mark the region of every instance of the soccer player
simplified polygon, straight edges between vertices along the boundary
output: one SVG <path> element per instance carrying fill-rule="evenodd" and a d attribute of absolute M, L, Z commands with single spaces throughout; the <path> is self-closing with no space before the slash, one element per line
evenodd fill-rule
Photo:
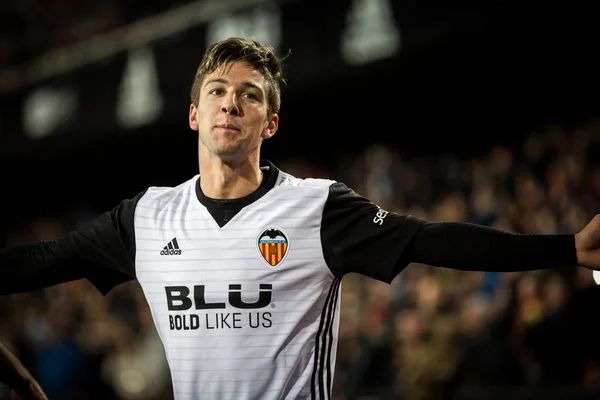
<path fill-rule="evenodd" d="M 432 222 L 383 210 L 339 181 L 316 179 L 300 179 L 281 170 L 260 155 L 261 143 L 275 134 L 279 127 L 280 91 L 284 81 L 280 61 L 271 47 L 244 38 L 231 38 L 208 47 L 192 83 L 189 126 L 198 133 L 199 173 L 175 187 L 151 187 L 124 201 L 83 228 L 55 240 L 20 244 L 0 252 L 0 294 L 28 291 L 84 277 L 105 293 L 126 280 L 139 280 L 166 351 L 176 399 L 331 399 L 339 323 L 340 287 L 343 275 L 353 272 L 389 283 L 411 262 L 463 270 L 522 271 L 563 266 L 583 266 L 600 270 L 600 214 L 577 234 L 545 235 L 520 235 L 466 223 Z"/>
<path fill-rule="evenodd" d="M 3 343 L 0 343 L 0 382 L 8 386 L 18 393 L 21 399 L 34 400 L 48 400 L 48 399 L 41 387 L 19 360 Z"/>

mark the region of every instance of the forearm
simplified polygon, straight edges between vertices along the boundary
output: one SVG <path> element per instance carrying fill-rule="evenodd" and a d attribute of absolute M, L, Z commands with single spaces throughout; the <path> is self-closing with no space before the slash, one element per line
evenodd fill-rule
<path fill-rule="evenodd" d="M 29 386 L 29 384 L 33 379 L 28 371 L 17 358 L 4 344 L 0 343 L 0 382 L 6 384 L 11 388 L 18 392 L 23 391 Z"/>
<path fill-rule="evenodd" d="M 508 272 L 533 270 L 564 266 L 573 266 L 577 265 L 574 235 L 570 234 L 560 235 L 522 235 L 503 231 L 483 226 L 458 222 L 426 222 L 416 235 L 411 247 L 411 261 L 431 265 L 464 270 Z"/>
<path fill-rule="evenodd" d="M 64 282 L 79 279 L 83 277 L 73 261 L 60 256 L 57 252 L 54 240 L 43 242 L 33 242 L 21 244 L 0 251 L 0 274 L 2 278 L 0 282 L 0 295 L 10 294 L 40 289 Z"/>

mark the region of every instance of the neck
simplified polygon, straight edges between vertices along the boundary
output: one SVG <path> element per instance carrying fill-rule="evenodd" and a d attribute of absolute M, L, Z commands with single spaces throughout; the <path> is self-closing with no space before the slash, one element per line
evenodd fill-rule
<path fill-rule="evenodd" d="M 262 181 L 262 172 L 260 171 L 258 154 L 252 158 L 237 162 L 233 162 L 226 161 L 213 157 L 205 157 L 201 154 L 199 159 L 200 179 L 200 186 L 205 196 L 215 199 L 234 199 L 246 196 L 257 190 Z"/>

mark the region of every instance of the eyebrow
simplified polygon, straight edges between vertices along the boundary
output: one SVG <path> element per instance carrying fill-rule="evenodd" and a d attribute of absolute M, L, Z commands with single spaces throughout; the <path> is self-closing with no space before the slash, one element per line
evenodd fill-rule
<path fill-rule="evenodd" d="M 227 84 L 230 82 L 226 79 L 222 78 L 215 78 L 208 81 L 204 84 L 204 88 L 205 87 L 213 83 L 218 83 Z M 246 88 L 249 88 L 258 90 L 262 92 L 263 90 L 257 85 L 247 81 L 243 81 L 241 85 Z"/>

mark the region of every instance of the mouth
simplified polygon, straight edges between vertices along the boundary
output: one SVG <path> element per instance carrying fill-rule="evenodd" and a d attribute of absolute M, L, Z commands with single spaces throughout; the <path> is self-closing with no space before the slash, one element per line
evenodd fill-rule
<path fill-rule="evenodd" d="M 237 126 L 232 124 L 219 124 L 214 127 L 216 128 L 227 131 L 238 131 L 242 130 Z"/>

